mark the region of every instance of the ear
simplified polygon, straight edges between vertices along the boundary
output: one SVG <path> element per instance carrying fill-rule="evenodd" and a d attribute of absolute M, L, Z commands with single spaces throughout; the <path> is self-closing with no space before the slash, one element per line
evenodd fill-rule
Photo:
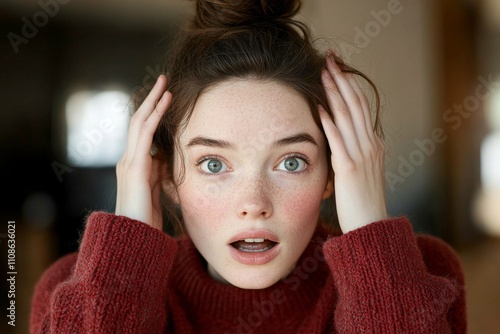
<path fill-rule="evenodd" d="M 169 178 L 162 181 L 162 189 L 175 204 L 179 204 L 179 200 L 178 193 L 173 181 Z"/>
<path fill-rule="evenodd" d="M 328 198 L 333 194 L 334 188 L 334 184 L 333 173 L 329 172 L 328 178 L 327 181 L 322 198 L 323 200 Z"/>

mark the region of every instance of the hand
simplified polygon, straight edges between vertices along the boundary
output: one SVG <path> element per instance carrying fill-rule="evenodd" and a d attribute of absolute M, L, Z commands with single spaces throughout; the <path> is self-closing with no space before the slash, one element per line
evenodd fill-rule
<path fill-rule="evenodd" d="M 322 80 L 328 99 L 329 107 L 332 111 L 335 124 L 325 110 L 320 105 L 319 110 L 322 123 L 332 154 L 331 159 L 333 169 L 337 211 L 341 229 L 345 233 L 383 219 L 387 219 L 384 170 L 385 166 L 385 145 L 373 130 L 368 100 L 351 73 L 343 73 L 335 62 L 332 55 L 327 55 L 327 67 L 322 74 Z"/>
<path fill-rule="evenodd" d="M 117 178 L 117 197 L 115 214 L 124 216 L 144 222 L 155 228 L 162 229 L 162 219 L 160 199 L 160 179 L 164 176 L 166 169 L 165 162 L 159 160 L 152 157 L 150 151 L 154 134 L 162 117 L 170 105 L 173 96 L 166 89 L 167 80 L 164 75 L 160 75 L 155 85 L 139 108 L 131 118 L 126 149 L 116 168 Z"/>

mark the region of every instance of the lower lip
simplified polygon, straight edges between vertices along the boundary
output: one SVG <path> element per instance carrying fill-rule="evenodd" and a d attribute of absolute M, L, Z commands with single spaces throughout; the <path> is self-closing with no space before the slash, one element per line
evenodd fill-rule
<path fill-rule="evenodd" d="M 275 246 L 268 250 L 261 252 L 245 252 L 237 249 L 230 245 L 229 246 L 230 252 L 233 258 L 238 262 L 242 264 L 251 265 L 262 265 L 271 262 L 278 254 L 280 249 L 279 248 L 280 244 L 276 244 Z"/>

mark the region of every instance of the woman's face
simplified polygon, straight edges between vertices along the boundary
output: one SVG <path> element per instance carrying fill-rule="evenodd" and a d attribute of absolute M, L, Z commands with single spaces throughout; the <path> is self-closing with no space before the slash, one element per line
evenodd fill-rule
<path fill-rule="evenodd" d="M 284 84 L 246 79 L 232 79 L 217 85 L 201 95 L 196 104 L 191 118 L 185 130 L 179 138 L 184 157 L 185 180 L 177 189 L 177 200 L 181 208 L 186 229 L 194 244 L 208 263 L 208 272 L 216 280 L 246 289 L 261 289 L 271 286 L 290 272 L 309 242 L 317 225 L 321 201 L 331 195 L 331 184 L 327 187 L 328 167 L 323 133 L 314 122 L 306 100 Z M 176 153 L 174 173 L 178 178 L 181 164 L 180 156 Z"/>

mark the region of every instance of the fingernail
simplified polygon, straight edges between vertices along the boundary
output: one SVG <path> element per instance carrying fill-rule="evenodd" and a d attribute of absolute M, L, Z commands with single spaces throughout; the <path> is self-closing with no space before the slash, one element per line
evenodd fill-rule
<path fill-rule="evenodd" d="M 327 58 L 327 63 L 332 66 L 335 66 L 336 64 L 334 60 L 333 55 L 329 56 Z"/>
<path fill-rule="evenodd" d="M 324 81 L 328 80 L 329 76 L 329 73 L 327 69 L 326 68 L 322 70 L 322 75 L 321 73 L 322 78 Z"/>
<path fill-rule="evenodd" d="M 328 50 L 328 51 L 325 58 L 326 58 L 326 62 L 331 62 L 333 58 L 333 54 L 331 50 Z"/>
<path fill-rule="evenodd" d="M 159 82 L 161 77 L 163 76 L 160 74 L 157 79 L 156 83 L 158 83 Z"/>
<path fill-rule="evenodd" d="M 318 107 L 320 118 L 324 118 L 326 116 L 326 112 L 324 108 L 320 105 L 318 105 Z"/>

